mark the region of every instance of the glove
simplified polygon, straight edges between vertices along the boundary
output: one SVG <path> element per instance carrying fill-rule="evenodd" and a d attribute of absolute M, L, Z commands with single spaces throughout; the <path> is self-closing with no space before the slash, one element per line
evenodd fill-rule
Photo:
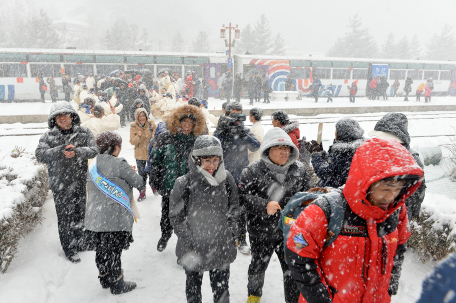
<path fill-rule="evenodd" d="M 323 152 L 324 151 L 323 148 L 322 143 L 318 144 L 315 140 L 312 140 L 310 144 L 311 144 L 309 149 L 308 149 L 311 154 L 319 152 Z"/>

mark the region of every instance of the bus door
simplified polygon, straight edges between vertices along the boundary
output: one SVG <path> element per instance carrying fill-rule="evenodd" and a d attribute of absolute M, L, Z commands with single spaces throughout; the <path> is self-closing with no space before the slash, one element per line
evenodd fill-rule
<path fill-rule="evenodd" d="M 219 80 L 222 75 L 221 67 L 221 63 L 208 63 L 204 64 L 204 78 L 209 84 L 209 88 L 208 90 L 209 96 L 214 97 L 218 97 L 220 93 Z"/>

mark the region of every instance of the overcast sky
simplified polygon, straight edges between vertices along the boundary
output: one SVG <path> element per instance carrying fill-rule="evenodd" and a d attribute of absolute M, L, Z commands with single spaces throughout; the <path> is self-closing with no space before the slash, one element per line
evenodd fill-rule
<path fill-rule="evenodd" d="M 307 53 L 324 53 L 333 45 L 337 38 L 345 34 L 349 17 L 357 13 L 381 47 L 389 32 L 393 31 L 397 39 L 407 35 L 410 39 L 415 33 L 419 36 L 423 46 L 435 33 L 440 32 L 444 24 L 448 23 L 454 27 L 453 32 L 456 36 L 456 0 L 379 0 L 375 1 L 369 0 L 263 0 L 259 1 L 245 0 L 168 0 L 81 0 L 73 1 L 51 0 L 32 1 L 38 8 L 43 6 L 54 20 L 67 18 L 89 22 L 95 27 L 104 29 L 120 16 L 124 17 L 126 21 L 149 29 L 152 38 L 157 44 L 159 39 L 170 39 L 179 30 L 190 43 L 200 30 L 208 32 L 212 43 L 218 45 L 213 48 L 223 49 L 223 41 L 219 38 L 219 30 L 222 24 L 232 22 L 239 25 L 241 29 L 248 23 L 254 24 L 261 14 L 265 14 L 269 20 L 273 34 L 280 32 L 288 45 Z"/>

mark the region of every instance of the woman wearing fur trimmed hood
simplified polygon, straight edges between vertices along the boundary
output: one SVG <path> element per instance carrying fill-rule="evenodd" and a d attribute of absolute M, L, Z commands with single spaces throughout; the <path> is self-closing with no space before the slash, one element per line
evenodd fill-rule
<path fill-rule="evenodd" d="M 168 241 L 172 234 L 173 230 L 169 220 L 169 196 L 172 189 L 177 178 L 184 175 L 188 172 L 187 160 L 197 137 L 203 134 L 207 131 L 205 122 L 205 118 L 200 109 L 195 106 L 189 105 L 184 105 L 172 111 L 167 121 L 167 130 L 158 136 L 149 155 L 150 171 L 150 185 L 157 190 L 162 196 L 162 215 L 160 225 L 161 225 L 162 235 L 157 247 L 158 251 L 163 251 L 166 247 Z"/>
<path fill-rule="evenodd" d="M 319 187 L 339 187 L 345 184 L 353 157 L 357 149 L 364 141 L 363 137 L 364 131 L 360 126 L 357 121 L 349 118 L 343 118 L 336 123 L 336 136 L 334 144 L 329 148 L 328 153 L 324 151 L 321 145 L 316 149 L 312 150 L 311 162 L 317 176 L 321 179 L 319 183 Z"/>

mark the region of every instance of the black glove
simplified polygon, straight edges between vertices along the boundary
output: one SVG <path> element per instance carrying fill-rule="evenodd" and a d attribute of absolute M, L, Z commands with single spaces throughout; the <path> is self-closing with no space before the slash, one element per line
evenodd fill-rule
<path fill-rule="evenodd" d="M 319 152 L 323 152 L 324 151 L 323 148 L 322 143 L 318 143 L 314 140 L 312 140 L 310 144 L 311 144 L 309 149 L 308 149 L 311 154 Z"/>

